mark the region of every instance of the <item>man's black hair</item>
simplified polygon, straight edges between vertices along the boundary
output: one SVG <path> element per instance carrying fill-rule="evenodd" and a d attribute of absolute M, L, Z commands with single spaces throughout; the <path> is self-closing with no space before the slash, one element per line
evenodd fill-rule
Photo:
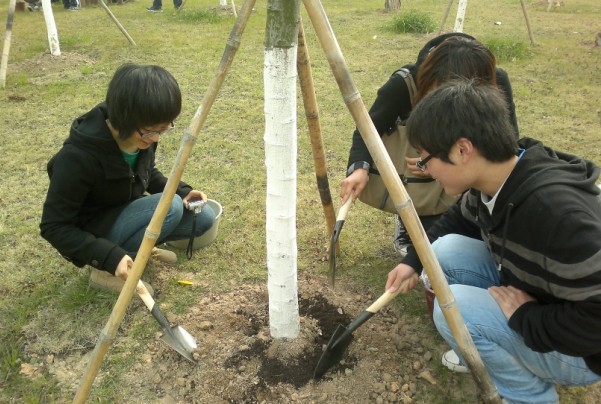
<path fill-rule="evenodd" d="M 412 112 L 407 122 L 407 129 L 408 139 L 411 145 L 419 150 L 423 150 L 435 157 L 449 163 L 449 152 L 459 138 L 468 138 L 485 159 L 494 162 L 499 162 L 507 160 L 517 153 L 517 144 L 506 101 L 496 86 L 480 83 L 475 80 L 457 79 L 445 83 L 424 97 Z"/>

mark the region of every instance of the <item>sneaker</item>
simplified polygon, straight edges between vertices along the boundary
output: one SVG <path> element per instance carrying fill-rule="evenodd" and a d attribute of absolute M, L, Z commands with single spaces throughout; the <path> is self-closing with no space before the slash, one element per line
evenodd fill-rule
<path fill-rule="evenodd" d="M 177 261 L 177 256 L 174 252 L 167 250 L 154 247 L 151 252 L 151 258 L 160 262 L 171 264 L 176 263 Z"/>
<path fill-rule="evenodd" d="M 73 6 L 68 9 L 71 11 L 79 11 L 80 9 L 81 8 L 77 6 Z"/>
<path fill-rule="evenodd" d="M 113 275 L 105 271 L 98 270 L 92 267 L 90 274 L 89 283 L 90 287 L 97 289 L 113 291 L 119 293 L 120 293 L 125 283 L 125 281 L 120 278 Z M 152 297 L 154 295 L 154 291 L 151 285 L 143 281 L 144 285 Z"/>
<path fill-rule="evenodd" d="M 396 214 L 395 223 L 394 241 L 393 243 L 395 251 L 397 251 L 403 258 L 407 253 L 407 248 L 413 244 L 406 229 L 399 216 Z"/>
<path fill-rule="evenodd" d="M 457 354 L 451 349 L 444 354 L 442 358 L 442 364 L 452 371 L 459 373 L 468 373 L 469 369 L 464 365 L 461 362 Z"/>
<path fill-rule="evenodd" d="M 156 9 L 152 7 L 150 7 L 146 9 L 147 11 L 152 12 L 161 12 L 164 10 L 160 9 L 162 8 Z"/>

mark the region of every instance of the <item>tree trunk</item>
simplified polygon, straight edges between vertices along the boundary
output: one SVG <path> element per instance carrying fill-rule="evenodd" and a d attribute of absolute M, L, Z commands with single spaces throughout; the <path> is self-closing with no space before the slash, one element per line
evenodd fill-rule
<path fill-rule="evenodd" d="M 270 330 L 272 338 L 297 338 L 299 331 L 299 318 L 297 276 L 296 207 L 297 152 L 296 89 L 297 30 L 300 17 L 299 0 L 268 0 L 267 13 L 264 64 L 265 134 L 265 160 L 267 179 L 266 210 L 266 235 Z"/>
<path fill-rule="evenodd" d="M 228 6 L 227 1 L 228 0 L 219 0 L 219 6 L 223 8 Z"/>
<path fill-rule="evenodd" d="M 385 0 L 385 10 L 388 12 L 392 12 L 399 11 L 401 8 L 401 0 Z"/>

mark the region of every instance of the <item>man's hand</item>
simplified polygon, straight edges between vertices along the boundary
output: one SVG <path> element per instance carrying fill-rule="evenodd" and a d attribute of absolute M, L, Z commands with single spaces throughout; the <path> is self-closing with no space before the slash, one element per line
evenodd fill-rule
<path fill-rule="evenodd" d="M 408 265 L 401 263 L 389 272 L 385 288 L 384 290 L 392 293 L 397 291 L 402 282 L 407 279 L 411 279 L 404 286 L 400 291 L 400 293 L 404 294 L 417 285 L 418 281 L 418 277 L 414 269 Z"/>
<path fill-rule="evenodd" d="M 506 286 L 495 286 L 488 288 L 488 291 L 499 305 L 508 320 L 521 305 L 530 301 L 537 301 L 534 298 L 525 292 L 512 286 L 504 287 Z"/>

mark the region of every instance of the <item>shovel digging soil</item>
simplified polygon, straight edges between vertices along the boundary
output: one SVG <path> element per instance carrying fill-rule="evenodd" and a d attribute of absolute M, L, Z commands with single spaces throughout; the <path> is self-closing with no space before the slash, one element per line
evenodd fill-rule
<path fill-rule="evenodd" d="M 330 284 L 333 289 L 335 285 L 336 269 L 336 246 L 343 226 L 345 221 L 346 216 L 351 206 L 353 197 L 352 195 L 347 198 L 347 200 L 340 209 L 332 232 L 330 244 L 329 255 L 329 262 Z"/>
<path fill-rule="evenodd" d="M 375 314 L 394 299 L 412 278 L 409 278 L 404 281 L 394 293 L 386 292 L 381 296 L 364 311 L 358 316 L 346 327 L 339 324 L 329 341 L 327 346 L 320 358 L 314 372 L 313 379 L 320 379 L 330 368 L 340 362 L 344 355 L 353 338 L 352 333 Z"/>
<path fill-rule="evenodd" d="M 197 346 L 195 338 L 184 329 L 178 325 L 171 327 L 169 323 L 162 313 L 152 297 L 141 281 L 138 281 L 136 291 L 153 316 L 159 323 L 163 330 L 163 335 L 160 339 L 179 353 L 185 358 L 196 365 L 200 364 L 193 358 L 193 353 Z"/>

